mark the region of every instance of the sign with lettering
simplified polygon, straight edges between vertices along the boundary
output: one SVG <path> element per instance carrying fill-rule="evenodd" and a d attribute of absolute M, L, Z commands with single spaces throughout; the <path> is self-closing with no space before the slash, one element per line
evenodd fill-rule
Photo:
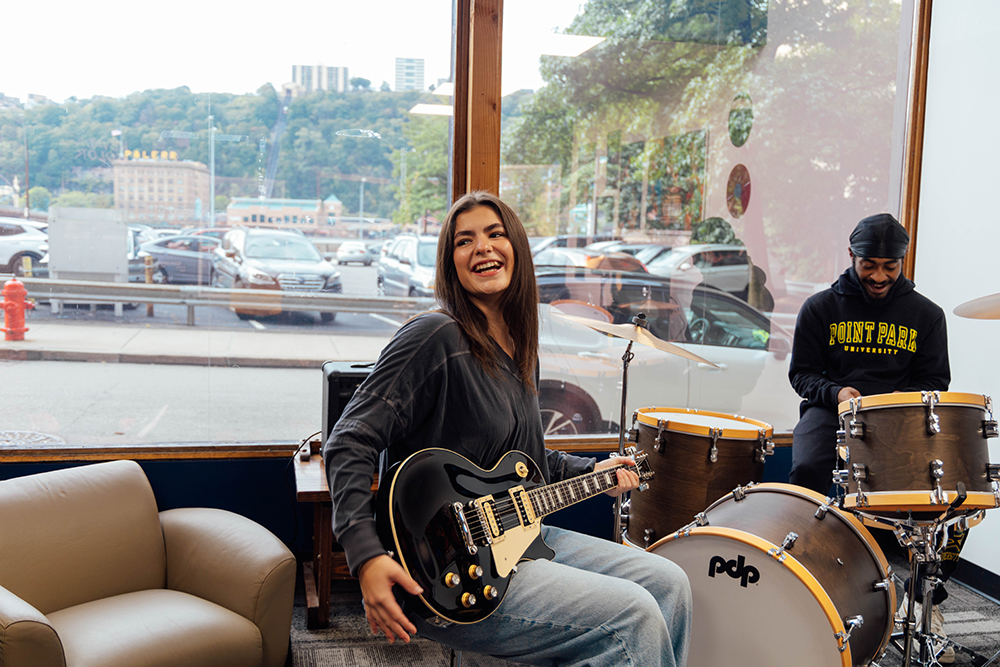
<path fill-rule="evenodd" d="M 135 160 L 170 160 L 175 161 L 179 159 L 176 151 L 159 151 L 155 150 L 148 152 L 144 150 L 129 150 L 124 150 L 124 158 Z"/>

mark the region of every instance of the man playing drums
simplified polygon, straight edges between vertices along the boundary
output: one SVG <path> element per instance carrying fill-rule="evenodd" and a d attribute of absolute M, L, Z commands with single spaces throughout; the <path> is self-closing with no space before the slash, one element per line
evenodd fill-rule
<path fill-rule="evenodd" d="M 941 308 L 914 290 L 914 283 L 902 275 L 902 260 L 909 245 L 909 235 L 892 215 L 883 213 L 862 219 L 850 236 L 849 254 L 852 264 L 831 287 L 810 297 L 800 310 L 795 330 L 789 376 L 793 388 L 801 396 L 800 419 L 794 430 L 790 482 L 828 495 L 836 462 L 836 432 L 839 428 L 838 405 L 852 398 L 903 391 L 947 391 L 950 380 L 945 314 Z M 956 534 L 944 555 L 944 579 L 954 569 L 964 534 Z M 932 620 L 941 622 L 938 604 L 948 597 L 943 585 L 934 590 Z M 940 661 L 954 661 L 954 652 L 950 645 Z M 935 632 L 944 635 L 940 626 Z"/>

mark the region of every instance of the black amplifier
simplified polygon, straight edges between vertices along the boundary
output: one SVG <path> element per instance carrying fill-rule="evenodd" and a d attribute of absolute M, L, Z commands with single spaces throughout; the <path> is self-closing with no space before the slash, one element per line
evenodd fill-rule
<path fill-rule="evenodd" d="M 359 385 L 367 378 L 375 362 L 328 361 L 322 364 L 323 378 L 323 390 L 322 439 L 321 444 L 325 443 L 333 427 L 341 415 L 345 407 Z"/>

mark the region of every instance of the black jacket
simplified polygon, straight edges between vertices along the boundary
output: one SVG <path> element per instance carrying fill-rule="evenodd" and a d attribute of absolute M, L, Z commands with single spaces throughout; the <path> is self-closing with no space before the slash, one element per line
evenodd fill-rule
<path fill-rule="evenodd" d="M 800 411 L 815 405 L 837 408 L 837 393 L 845 386 L 852 386 L 863 395 L 890 393 L 894 391 L 947 390 L 950 380 L 945 313 L 941 308 L 914 290 L 914 282 L 900 276 L 883 300 L 869 300 L 852 266 L 831 287 L 810 297 L 800 310 L 795 330 L 789 376 L 793 388 L 804 399 Z"/>
<path fill-rule="evenodd" d="M 381 451 L 387 453 L 387 467 L 420 450 L 438 446 L 457 452 L 482 468 L 491 469 L 504 454 L 515 449 L 525 452 L 538 464 L 550 483 L 591 471 L 595 460 L 545 449 L 537 395 L 522 384 L 516 364 L 496 345 L 498 376 L 490 377 L 471 353 L 467 340 L 455 321 L 442 313 L 425 313 L 404 324 L 384 350 L 368 378 L 355 392 L 322 449 L 332 499 L 334 535 L 345 551 L 351 573 L 355 575 L 365 561 L 385 552 L 376 532 L 371 484 Z"/>

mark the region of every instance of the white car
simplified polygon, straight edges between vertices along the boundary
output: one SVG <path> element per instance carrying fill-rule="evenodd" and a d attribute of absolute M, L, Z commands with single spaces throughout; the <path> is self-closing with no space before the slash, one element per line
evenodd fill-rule
<path fill-rule="evenodd" d="M 368 267 L 372 261 L 372 256 L 369 252 L 367 247 L 363 242 L 357 241 L 344 241 L 338 248 L 336 252 L 336 257 L 338 264 L 346 264 L 352 262 L 361 263 Z"/>
<path fill-rule="evenodd" d="M 697 284 L 702 283 L 730 293 L 746 293 L 750 275 L 750 265 L 745 247 L 738 245 L 716 244 L 696 244 L 687 246 L 678 246 L 648 262 L 645 266 L 650 273 L 666 277 L 675 281 L 682 280 Z"/>
<path fill-rule="evenodd" d="M 792 336 L 757 309 L 723 291 L 702 287 L 686 290 L 664 278 L 634 273 L 577 269 L 573 274 L 543 269 L 536 270 L 540 296 L 540 405 L 547 434 L 617 432 L 621 420 L 622 358 L 629 342 L 559 317 L 559 312 L 586 316 L 614 324 L 629 322 L 640 312 L 645 313 L 651 333 L 716 364 L 716 368 L 638 344 L 633 344 L 627 387 L 626 428 L 630 427 L 633 412 L 640 407 L 692 408 L 742 416 L 771 424 L 776 432 L 792 430 L 798 419 L 799 398 L 792 389 L 787 376 Z"/>
<path fill-rule="evenodd" d="M 22 263 L 23 257 L 29 257 L 35 265 L 44 257 L 48 250 L 48 239 L 45 224 L 22 219 L 3 217 L 0 221 L 0 267 L 3 271 L 17 275 L 23 275 Z"/>

